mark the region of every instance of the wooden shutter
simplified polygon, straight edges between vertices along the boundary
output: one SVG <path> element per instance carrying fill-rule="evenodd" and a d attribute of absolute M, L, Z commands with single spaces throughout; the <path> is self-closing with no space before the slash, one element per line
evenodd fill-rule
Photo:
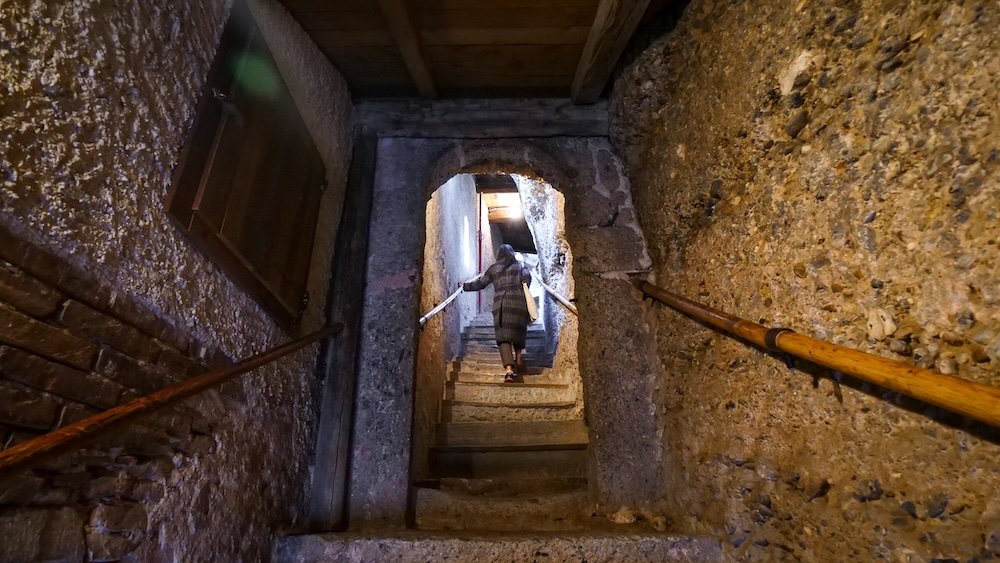
<path fill-rule="evenodd" d="M 209 75 L 196 118 L 174 177 L 174 184 L 167 201 L 168 213 L 191 240 L 279 321 L 288 326 L 296 324 L 308 297 L 306 289 L 320 201 L 326 174 L 318 152 L 251 15 L 242 2 L 235 4 Z"/>

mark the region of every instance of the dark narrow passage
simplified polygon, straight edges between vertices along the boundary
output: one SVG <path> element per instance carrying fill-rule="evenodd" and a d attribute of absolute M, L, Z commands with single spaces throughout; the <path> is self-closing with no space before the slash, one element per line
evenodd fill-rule
<path fill-rule="evenodd" d="M 487 531 L 552 531 L 581 527 L 582 507 L 586 500 L 588 432 L 582 418 L 582 388 L 575 362 L 576 318 L 569 319 L 543 288 L 543 283 L 564 289 L 573 287 L 566 263 L 569 250 L 564 238 L 561 196 L 549 185 L 517 175 L 457 175 L 436 190 L 427 205 L 422 304 L 425 309 L 445 299 L 460 281 L 473 277 L 495 262 L 495 248 L 508 243 L 532 272 L 531 295 L 539 310 L 539 318 L 529 325 L 522 371 L 514 383 L 505 383 L 494 328 L 492 290 L 462 294 L 437 317 L 430 320 L 421 334 L 418 358 L 413 460 L 415 525 L 423 529 L 471 529 Z"/>

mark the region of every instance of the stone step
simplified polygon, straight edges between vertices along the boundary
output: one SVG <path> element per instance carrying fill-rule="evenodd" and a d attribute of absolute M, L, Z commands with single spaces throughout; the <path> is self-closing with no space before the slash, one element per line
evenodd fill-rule
<path fill-rule="evenodd" d="M 427 530 L 456 530 L 502 532 L 526 531 L 535 532 L 548 532 L 578 530 L 582 528 L 589 516 L 586 512 L 588 496 L 586 491 L 574 491 L 534 496 L 500 497 L 486 497 L 436 489 L 417 488 L 415 492 L 415 521 L 417 528 Z"/>
<path fill-rule="evenodd" d="M 499 347 L 496 342 L 491 340 L 492 341 L 465 341 L 463 345 L 462 349 L 468 351 L 474 351 L 498 353 Z M 530 353 L 545 353 L 546 351 L 544 345 L 542 344 L 527 342 L 524 351 Z"/>
<path fill-rule="evenodd" d="M 452 360 L 448 369 L 455 372 L 463 372 L 485 374 L 499 374 L 501 377 L 504 373 L 504 369 L 498 358 L 492 361 L 457 359 Z M 551 367 L 551 361 L 547 364 L 535 363 L 528 361 L 525 367 L 528 376 L 543 373 L 546 369 Z"/>
<path fill-rule="evenodd" d="M 495 339 L 495 330 L 492 326 L 488 328 L 476 329 L 468 329 L 462 333 L 463 337 L 463 340 L 470 339 Z M 548 336 L 544 329 L 530 329 L 526 331 L 526 338 L 533 339 L 543 340 Z"/>
<path fill-rule="evenodd" d="M 503 376 L 503 369 L 486 371 L 454 370 L 448 372 L 448 381 L 455 382 L 476 382 L 502 384 Z M 525 383 L 541 383 L 562 384 L 562 381 L 554 379 L 550 374 L 549 370 L 545 369 L 538 374 L 521 376 L 521 380 Z"/>
<path fill-rule="evenodd" d="M 484 363 L 498 363 L 502 360 L 498 350 L 465 350 L 456 358 L 461 360 L 481 362 Z M 524 362 L 552 361 L 552 356 L 547 354 L 542 351 L 526 351 L 522 356 Z"/>
<path fill-rule="evenodd" d="M 585 448 L 589 442 L 589 432 L 583 421 L 579 419 L 573 420 L 537 421 L 483 422 L 459 422 L 443 423 L 438 426 L 434 451 L 507 451 L 541 449 L 578 449 Z"/>
<path fill-rule="evenodd" d="M 444 398 L 452 400 L 479 403 L 524 404 L 553 404 L 576 400 L 575 394 L 568 384 L 518 383 L 505 383 L 500 381 L 487 383 L 447 383 L 444 392 Z"/>
<path fill-rule="evenodd" d="M 491 323 L 489 326 L 467 326 L 461 334 L 466 335 L 472 334 L 475 335 L 487 334 L 492 336 L 496 330 Z M 545 336 L 545 328 L 541 325 L 528 325 L 528 329 L 527 332 L 529 336 L 535 334 Z"/>
<path fill-rule="evenodd" d="M 470 495 L 489 497 L 515 497 L 536 496 L 540 494 L 552 494 L 576 491 L 583 491 L 587 489 L 587 479 L 582 477 L 543 477 L 541 478 L 507 479 L 481 479 L 449 478 L 429 479 L 415 483 L 417 487 L 437 489 Z"/>
<path fill-rule="evenodd" d="M 441 450 L 431 448 L 429 455 L 431 475 L 437 478 L 493 479 L 518 479 L 555 477 L 560 478 L 586 478 L 588 454 L 586 448 L 573 448 L 569 449 L 557 448 L 511 451 L 485 451 Z"/>
<path fill-rule="evenodd" d="M 509 403 L 477 401 L 459 401 L 446 399 L 441 401 L 442 421 L 447 422 L 481 422 L 565 420 L 579 418 L 572 412 L 576 405 L 575 401 L 562 401 L 550 403 Z"/>
<path fill-rule="evenodd" d="M 564 533 L 490 534 L 474 535 L 467 532 L 429 532 L 417 530 L 409 530 L 374 536 L 371 532 L 333 533 L 283 537 L 276 542 L 273 558 L 277 563 L 336 562 L 354 563 L 380 561 L 448 561 L 452 562 L 543 561 L 547 563 L 608 562 L 629 562 L 640 563 L 721 561 L 725 556 L 719 539 L 654 533 L 588 532 Z"/>
<path fill-rule="evenodd" d="M 495 334 L 492 330 L 488 332 L 467 333 L 462 336 L 462 342 L 488 343 L 496 343 L 496 338 Z M 547 336 L 543 333 L 531 332 L 529 331 L 526 336 L 526 343 L 542 346 L 546 345 Z"/>

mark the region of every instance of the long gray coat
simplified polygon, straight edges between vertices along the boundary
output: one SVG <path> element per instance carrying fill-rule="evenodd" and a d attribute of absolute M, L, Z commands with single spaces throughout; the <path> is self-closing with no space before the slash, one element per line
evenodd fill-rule
<path fill-rule="evenodd" d="M 497 343 L 508 342 L 518 349 L 523 349 L 525 345 L 527 327 L 531 321 L 528 311 L 522 284 L 530 282 L 530 270 L 519 261 L 507 264 L 498 262 L 489 267 L 480 277 L 471 282 L 463 284 L 465 291 L 478 291 L 492 284 L 494 285 L 493 316 Z"/>

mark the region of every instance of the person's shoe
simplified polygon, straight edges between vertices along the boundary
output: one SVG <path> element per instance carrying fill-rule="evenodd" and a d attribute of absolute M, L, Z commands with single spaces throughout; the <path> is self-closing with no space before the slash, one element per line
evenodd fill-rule
<path fill-rule="evenodd" d="M 506 383 L 511 383 L 515 382 L 515 377 L 513 373 L 514 372 L 509 371 L 505 374 L 504 381 Z"/>

